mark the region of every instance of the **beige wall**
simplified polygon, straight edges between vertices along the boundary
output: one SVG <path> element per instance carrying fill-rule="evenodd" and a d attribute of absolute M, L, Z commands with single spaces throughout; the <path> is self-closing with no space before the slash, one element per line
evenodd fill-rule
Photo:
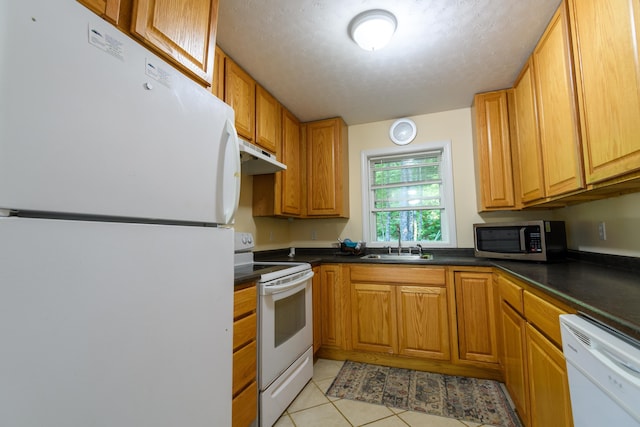
<path fill-rule="evenodd" d="M 388 137 L 389 127 L 394 120 L 388 120 L 349 127 L 349 167 L 350 219 L 281 220 L 251 217 L 251 189 L 246 180 L 242 182 L 241 207 L 236 223 L 236 230 L 258 232 L 256 249 L 262 250 L 277 247 L 295 246 L 300 247 L 330 247 L 340 238 L 362 239 L 362 227 L 360 155 L 362 151 L 374 148 L 396 147 Z M 456 110 L 411 117 L 416 123 L 418 132 L 413 144 L 447 140 L 452 141 L 452 151 L 458 247 L 473 247 L 471 224 L 484 221 L 476 212 L 475 183 L 473 160 L 472 131 L 470 108 Z M 277 236 L 273 240 L 269 239 L 271 231 Z M 281 236 L 287 235 L 289 240 L 282 240 Z"/>
<path fill-rule="evenodd" d="M 288 247 L 290 242 L 289 222 L 285 219 L 281 219 L 261 217 L 254 218 L 252 214 L 253 180 L 253 176 L 241 175 L 241 187 L 239 207 L 236 218 L 234 227 L 236 231 L 249 232 L 253 234 L 256 242 L 256 250 L 264 250 Z"/>
<path fill-rule="evenodd" d="M 452 141 L 452 151 L 458 247 L 473 247 L 472 224 L 476 222 L 490 222 L 523 219 L 563 219 L 567 224 L 569 248 L 578 250 L 640 257 L 640 193 L 552 210 L 539 210 L 523 212 L 498 212 L 477 214 L 473 152 L 473 138 L 470 108 L 411 117 L 416 123 L 418 132 L 413 144 L 447 140 Z M 256 236 L 256 250 L 263 250 L 290 247 L 330 247 L 336 243 L 338 237 L 362 240 L 362 224 L 360 155 L 363 150 L 395 146 L 387 136 L 392 120 L 349 126 L 349 165 L 350 219 L 294 219 L 254 218 L 251 213 L 252 197 L 252 177 L 243 175 L 240 206 L 236 221 L 236 230 L 251 232 Z M 597 224 L 600 220 L 606 223 L 607 241 L 598 240 Z"/>
<path fill-rule="evenodd" d="M 640 193 L 628 195 L 581 204 L 555 210 L 557 218 L 565 221 L 567 225 L 568 242 L 569 248 L 589 252 L 595 252 L 636 257 L 640 257 Z M 601 221 L 605 222 L 606 234 L 606 241 L 601 241 L 598 236 L 598 225 Z"/>
<path fill-rule="evenodd" d="M 475 184 L 473 160 L 472 130 L 470 108 L 462 109 L 411 117 L 415 122 L 417 127 L 417 135 L 412 144 L 417 144 L 449 140 L 452 148 L 453 171 L 458 247 L 471 247 L 473 243 L 471 224 L 481 220 L 476 211 Z M 394 120 L 378 122 L 349 127 L 350 189 L 351 217 L 344 230 L 342 237 L 349 237 L 353 240 L 362 240 L 361 166 L 361 151 L 378 148 L 395 148 L 388 135 L 389 129 Z"/>

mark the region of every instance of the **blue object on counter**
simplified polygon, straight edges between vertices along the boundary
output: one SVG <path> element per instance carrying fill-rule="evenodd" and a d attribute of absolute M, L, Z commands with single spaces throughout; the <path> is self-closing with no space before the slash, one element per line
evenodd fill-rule
<path fill-rule="evenodd" d="M 355 248 L 358 244 L 357 242 L 354 242 L 347 238 L 343 241 L 344 245 L 351 248 Z"/>

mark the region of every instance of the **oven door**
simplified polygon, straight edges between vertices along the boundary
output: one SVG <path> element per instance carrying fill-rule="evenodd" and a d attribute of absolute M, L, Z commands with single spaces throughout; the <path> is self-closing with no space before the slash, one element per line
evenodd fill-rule
<path fill-rule="evenodd" d="M 259 376 L 260 390 L 264 390 L 301 355 L 313 344 L 312 317 L 312 281 L 313 271 L 309 270 L 293 275 L 293 280 L 288 281 L 283 278 L 269 282 L 260 283 L 260 310 L 259 361 L 260 365 Z"/>

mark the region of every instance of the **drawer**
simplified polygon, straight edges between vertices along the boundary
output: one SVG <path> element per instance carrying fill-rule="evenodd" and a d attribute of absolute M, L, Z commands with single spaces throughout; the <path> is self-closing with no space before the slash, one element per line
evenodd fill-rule
<path fill-rule="evenodd" d="M 247 427 L 257 418 L 257 384 L 254 380 L 249 386 L 233 399 L 232 404 L 232 427 Z"/>
<path fill-rule="evenodd" d="M 523 289 L 515 283 L 507 278 L 500 275 L 498 277 L 498 286 L 501 299 L 505 301 L 515 309 L 521 316 L 524 312 Z"/>
<path fill-rule="evenodd" d="M 524 310 L 525 316 L 528 322 L 533 324 L 559 347 L 561 346 L 561 336 L 559 319 L 559 315 L 567 313 L 565 311 L 535 295 L 524 290 Z"/>
<path fill-rule="evenodd" d="M 257 302 L 257 289 L 255 285 L 250 287 L 239 290 L 234 292 L 234 319 L 241 317 L 256 310 Z"/>
<path fill-rule="evenodd" d="M 256 379 L 257 373 L 257 348 L 256 343 L 254 340 L 253 342 L 233 353 L 233 379 L 232 394 L 234 396 L 249 384 Z"/>
<path fill-rule="evenodd" d="M 435 267 L 416 267 L 394 266 L 381 266 L 362 265 L 358 266 L 351 266 L 350 271 L 350 275 L 351 281 L 362 282 L 371 282 L 396 283 L 405 285 L 410 284 L 422 284 L 439 285 L 444 286 L 446 282 L 445 277 L 445 268 Z"/>
<path fill-rule="evenodd" d="M 250 315 L 239 320 L 235 321 L 233 327 L 233 348 L 235 352 L 235 350 L 251 341 L 255 341 L 257 332 L 257 321 L 256 323 L 257 316 L 255 312 Z"/>

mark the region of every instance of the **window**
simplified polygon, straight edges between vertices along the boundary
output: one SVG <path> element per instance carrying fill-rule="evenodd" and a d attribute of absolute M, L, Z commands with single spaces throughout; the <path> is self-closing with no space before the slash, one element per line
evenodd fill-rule
<path fill-rule="evenodd" d="M 400 235 L 403 247 L 420 244 L 424 247 L 455 247 L 456 243 L 451 152 L 450 141 L 408 147 L 365 151 L 362 155 L 363 207 L 363 236 L 369 247 L 396 246 Z"/>

